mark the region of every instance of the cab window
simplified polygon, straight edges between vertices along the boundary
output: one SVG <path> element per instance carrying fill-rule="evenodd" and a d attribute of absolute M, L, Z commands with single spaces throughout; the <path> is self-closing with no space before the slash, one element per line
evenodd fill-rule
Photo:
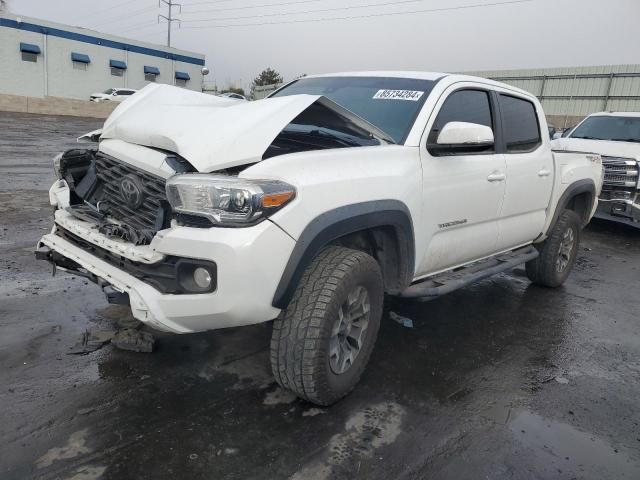
<path fill-rule="evenodd" d="M 466 89 L 456 91 L 449 95 L 442 106 L 433 125 L 428 137 L 428 145 L 436 144 L 439 133 L 446 124 L 450 122 L 462 122 L 473 123 L 487 126 L 493 129 L 493 118 L 490 100 L 488 92 L 483 90 Z M 480 152 L 474 153 L 486 153 L 493 150 L 493 146 Z"/>
<path fill-rule="evenodd" d="M 542 143 L 537 114 L 533 103 L 524 99 L 500 93 L 499 98 L 503 122 L 504 139 L 507 153 L 515 153 L 528 152 L 534 150 Z"/>

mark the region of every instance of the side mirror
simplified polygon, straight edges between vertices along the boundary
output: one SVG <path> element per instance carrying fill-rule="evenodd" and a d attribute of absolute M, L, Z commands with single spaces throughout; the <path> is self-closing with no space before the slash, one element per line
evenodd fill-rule
<path fill-rule="evenodd" d="M 463 122 L 448 122 L 442 129 L 438 135 L 437 140 L 435 145 L 429 145 L 429 149 L 441 154 L 449 152 L 454 153 L 474 152 L 486 150 L 493 147 L 495 141 L 492 129 L 487 126 L 473 123 Z"/>
<path fill-rule="evenodd" d="M 493 145 L 494 141 L 493 131 L 490 127 L 478 124 L 463 122 L 449 122 L 443 128 L 439 134 L 437 140 L 437 145 Z"/>

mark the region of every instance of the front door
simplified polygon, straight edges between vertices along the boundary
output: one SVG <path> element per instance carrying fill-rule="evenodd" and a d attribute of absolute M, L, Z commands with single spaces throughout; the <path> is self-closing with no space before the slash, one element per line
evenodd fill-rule
<path fill-rule="evenodd" d="M 426 247 L 418 261 L 417 276 L 424 276 L 496 253 L 498 237 L 498 220 L 505 191 L 506 171 L 504 155 L 495 151 L 495 146 L 480 148 L 476 151 L 435 153 L 428 145 L 436 142 L 439 132 L 445 124 L 453 121 L 475 123 L 491 127 L 497 139 L 496 109 L 493 96 L 488 90 L 480 89 L 476 86 L 460 84 L 443 93 L 427 126 L 428 134 L 421 144 L 421 155 L 423 171 L 423 209 L 422 220 L 428 228 Z"/>

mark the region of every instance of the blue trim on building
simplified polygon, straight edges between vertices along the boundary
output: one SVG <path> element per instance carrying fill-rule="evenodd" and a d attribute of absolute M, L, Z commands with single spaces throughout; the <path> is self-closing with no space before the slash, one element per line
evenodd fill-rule
<path fill-rule="evenodd" d="M 144 69 L 144 73 L 147 74 L 151 74 L 158 75 L 160 74 L 160 70 L 157 67 L 153 66 L 146 66 L 145 64 Z"/>
<path fill-rule="evenodd" d="M 122 70 L 126 70 L 127 68 L 127 64 L 123 61 L 111 59 L 110 60 L 109 64 L 111 68 L 121 69 Z"/>
<path fill-rule="evenodd" d="M 204 66 L 204 60 L 197 58 L 184 55 L 176 54 L 164 51 L 111 40 L 106 39 L 93 36 L 30 23 L 17 21 L 5 18 L 0 18 L 0 27 L 4 27 L 33 32 L 67 39 L 95 45 L 99 45 L 107 47 L 155 57 L 164 58 L 197 65 Z"/>
<path fill-rule="evenodd" d="M 190 75 L 186 72 L 175 71 L 175 79 L 189 81 L 190 79 Z"/>
<path fill-rule="evenodd" d="M 89 64 L 91 61 L 89 56 L 85 54 L 75 52 L 71 52 L 71 60 L 75 62 L 86 63 L 84 64 Z"/>
<path fill-rule="evenodd" d="M 23 52 L 36 54 L 40 54 L 41 50 L 39 46 L 34 44 L 24 43 L 26 42 L 20 42 L 20 51 Z"/>

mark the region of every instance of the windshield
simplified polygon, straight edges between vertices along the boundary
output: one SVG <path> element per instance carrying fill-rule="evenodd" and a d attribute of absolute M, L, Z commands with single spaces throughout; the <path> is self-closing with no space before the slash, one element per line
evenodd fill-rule
<path fill-rule="evenodd" d="M 378 77 L 322 77 L 300 79 L 284 87 L 271 96 L 275 97 L 302 94 L 323 95 L 359 116 L 386 133 L 397 143 L 403 143 L 411 128 L 417 115 L 434 85 L 435 81 L 415 79 Z"/>
<path fill-rule="evenodd" d="M 111 94 L 116 90 L 112 88 L 110 88 L 106 90 L 101 93 L 107 94 Z"/>
<path fill-rule="evenodd" d="M 586 119 L 568 135 L 568 138 L 578 138 L 602 140 L 634 142 L 640 142 L 640 117 L 604 116 L 594 116 Z"/>

